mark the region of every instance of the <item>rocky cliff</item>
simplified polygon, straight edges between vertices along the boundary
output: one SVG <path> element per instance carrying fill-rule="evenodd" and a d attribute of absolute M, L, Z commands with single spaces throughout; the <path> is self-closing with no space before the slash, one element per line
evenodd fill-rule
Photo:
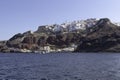
<path fill-rule="evenodd" d="M 85 39 L 80 40 L 80 42 L 76 50 L 76 52 L 120 52 L 120 27 L 113 24 L 112 24 L 110 20 L 106 18 L 102 19 L 100 19 L 96 24 L 94 27 L 90 28 L 88 33 L 87 33 L 86 37 L 83 38 Z"/>
<path fill-rule="evenodd" d="M 58 51 L 66 51 L 85 52 L 120 52 L 120 27 L 114 24 L 107 18 L 105 18 L 98 20 L 94 19 L 90 19 L 79 21 L 75 21 L 71 23 L 65 23 L 60 25 L 54 24 L 55 25 L 50 25 L 40 26 L 37 31 L 34 32 L 28 31 L 24 33 L 19 33 L 13 36 L 13 37 L 6 41 L 0 41 L 0 52 L 36 52 L 47 51 L 51 52 Z"/>

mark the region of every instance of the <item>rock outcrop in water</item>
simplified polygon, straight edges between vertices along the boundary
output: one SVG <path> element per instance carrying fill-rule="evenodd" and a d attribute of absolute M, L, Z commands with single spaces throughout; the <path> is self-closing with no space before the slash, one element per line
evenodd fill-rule
<path fill-rule="evenodd" d="M 104 18 L 99 20 L 93 19 L 89 19 L 85 21 L 81 21 L 75 22 L 58 25 L 57 24 L 48 26 L 42 26 L 38 28 L 38 30 L 32 33 L 31 31 L 28 31 L 24 33 L 19 33 L 13 36 L 13 37 L 6 41 L 1 41 L 0 44 L 0 52 L 40 52 L 59 52 L 63 51 L 88 52 L 120 52 L 120 27 L 114 24 L 107 18 Z"/>

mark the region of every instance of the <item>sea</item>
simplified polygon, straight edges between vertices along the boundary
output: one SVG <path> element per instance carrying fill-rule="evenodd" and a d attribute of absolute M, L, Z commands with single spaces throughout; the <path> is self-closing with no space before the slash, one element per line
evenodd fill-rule
<path fill-rule="evenodd" d="M 44 54 L 24 53 L 0 53 L 0 80 L 120 80 L 120 53 L 56 53 Z"/>

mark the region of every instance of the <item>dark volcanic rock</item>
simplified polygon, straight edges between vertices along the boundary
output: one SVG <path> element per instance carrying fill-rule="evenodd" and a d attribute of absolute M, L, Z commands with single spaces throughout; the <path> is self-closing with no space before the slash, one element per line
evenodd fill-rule
<path fill-rule="evenodd" d="M 34 50 L 38 49 L 38 44 L 37 43 L 39 38 L 35 35 L 34 34 L 30 34 L 25 37 L 24 38 L 22 42 L 22 44 L 21 48 L 26 49 L 31 49 L 29 50 L 34 49 L 36 49 Z"/>
<path fill-rule="evenodd" d="M 40 46 L 45 46 L 47 43 L 47 37 L 43 36 L 41 36 L 38 41 L 37 44 Z"/>
<path fill-rule="evenodd" d="M 9 48 L 10 47 L 20 48 L 20 44 L 22 41 L 24 37 L 24 35 L 20 33 L 19 33 L 15 35 L 6 42 L 6 44 Z"/>
<path fill-rule="evenodd" d="M 20 33 L 17 34 L 13 36 L 13 37 L 8 40 L 11 41 L 12 41 L 18 38 L 22 38 L 24 36 Z"/>
<path fill-rule="evenodd" d="M 31 31 L 28 31 L 24 33 L 23 34 L 19 33 L 15 35 L 7 41 L 1 41 L 0 44 L 0 52 L 20 52 L 21 49 L 26 50 L 34 51 L 38 51 L 42 48 L 40 47 L 46 46 L 46 45 L 51 47 L 56 50 L 57 49 L 65 48 L 70 47 L 73 45 L 78 45 L 78 46 L 75 51 L 78 52 L 120 52 L 120 27 L 113 24 L 111 22 L 108 18 L 103 18 L 96 22 L 96 23 L 93 27 L 89 27 L 85 30 L 80 31 L 78 32 L 76 31 L 70 32 L 62 30 L 60 31 L 62 32 L 54 32 L 54 29 L 52 30 L 49 28 L 55 28 L 53 27 L 58 25 L 55 25 L 57 24 L 50 26 L 40 26 L 37 31 L 36 30 L 33 34 Z"/>
<path fill-rule="evenodd" d="M 75 43 L 73 44 L 78 44 L 81 38 L 82 38 L 81 34 L 73 33 L 66 33 L 64 34 L 52 35 L 47 38 L 47 42 L 48 44 L 57 46 L 62 48 L 63 47 L 68 47 L 72 44 Z"/>
<path fill-rule="evenodd" d="M 34 32 L 37 33 L 42 33 L 49 34 L 53 34 L 54 32 L 50 29 L 45 27 L 48 25 L 44 25 L 46 26 L 39 26 L 37 31 Z"/>
<path fill-rule="evenodd" d="M 38 33 L 44 33 L 48 31 L 48 29 L 46 29 L 46 26 L 39 26 L 37 31 L 35 32 Z"/>
<path fill-rule="evenodd" d="M 6 45 L 11 48 L 15 48 L 24 49 L 34 49 L 38 48 L 37 42 L 38 42 L 39 37 L 34 34 L 33 34 L 29 31 L 26 32 L 22 34 L 17 34 L 11 38 L 11 39 L 7 41 Z"/>
<path fill-rule="evenodd" d="M 103 19 L 99 20 L 95 27 L 92 28 L 90 33 L 88 33 L 84 40 L 81 40 L 78 47 L 77 46 L 76 52 L 107 52 L 111 51 L 112 52 L 116 52 L 120 51 L 120 50 L 117 49 L 120 47 L 115 47 L 119 45 L 120 45 L 120 27 L 117 26 L 111 23 L 110 20 L 105 18 L 106 19 Z"/>
<path fill-rule="evenodd" d="M 37 37 L 35 37 L 35 36 L 31 34 L 31 35 L 26 36 L 23 40 L 22 43 L 32 44 L 36 44 L 38 40 L 37 41 Z"/>

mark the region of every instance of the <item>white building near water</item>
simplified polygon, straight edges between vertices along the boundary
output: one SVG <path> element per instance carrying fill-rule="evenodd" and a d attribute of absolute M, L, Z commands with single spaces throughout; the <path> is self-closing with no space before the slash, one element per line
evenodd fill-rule
<path fill-rule="evenodd" d="M 46 52 L 48 53 L 52 51 L 51 50 L 50 46 L 43 46 L 45 47 L 40 47 L 40 51 L 43 52 L 41 51 Z"/>

